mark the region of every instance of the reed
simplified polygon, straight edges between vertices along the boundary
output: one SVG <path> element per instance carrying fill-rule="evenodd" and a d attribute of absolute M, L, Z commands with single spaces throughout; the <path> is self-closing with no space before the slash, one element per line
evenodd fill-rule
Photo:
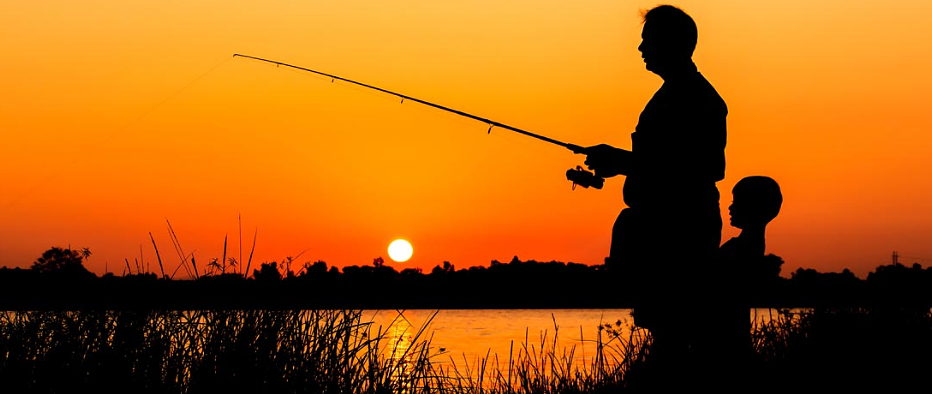
<path fill-rule="evenodd" d="M 477 365 L 457 364 L 443 365 L 434 361 L 447 353 L 434 349 L 426 332 L 432 318 L 411 333 L 402 333 L 406 342 L 392 340 L 398 333 L 362 320 L 360 310 L 243 310 L 149 311 L 112 310 L 108 311 L 46 311 L 2 312 L 0 321 L 0 383 L 11 392 L 105 392 L 114 390 L 143 393 L 204 393 L 229 392 L 310 393 L 584 393 L 618 381 L 630 361 L 626 347 L 639 341 L 601 333 L 596 340 L 598 351 L 588 367 L 573 363 L 575 348 L 561 349 L 557 327 L 552 336 L 543 332 L 538 343 L 524 343 L 502 364 L 496 355 L 486 355 Z"/>
<path fill-rule="evenodd" d="M 776 309 L 774 315 L 757 318 L 751 329 L 751 358 L 749 374 L 754 381 L 770 382 L 774 392 L 804 387 L 812 391 L 851 392 L 917 392 L 929 390 L 928 373 L 932 368 L 932 316 L 927 306 L 875 305 L 868 307 L 822 307 L 798 310 Z"/>
<path fill-rule="evenodd" d="M 609 392 L 624 389 L 624 379 L 629 372 L 636 370 L 638 364 L 643 363 L 649 343 L 649 335 L 646 331 L 633 326 L 624 327 L 621 321 L 603 324 L 594 339 L 586 340 L 580 329 L 580 341 L 595 343 L 595 354 L 580 363 L 576 361 L 577 345 L 564 346 L 561 342 L 560 329 L 555 320 L 553 332 L 542 331 L 536 341 L 531 341 L 527 330 L 524 341 L 515 349 L 513 341 L 507 359 L 503 360 L 496 354 L 487 354 L 474 360 L 464 359 L 460 362 L 451 356 L 449 366 L 438 368 L 435 375 L 444 377 L 442 384 L 436 388 L 436 392 L 506 394 L 561 394 Z"/>
<path fill-rule="evenodd" d="M 423 329 L 415 334 L 415 345 L 401 349 L 387 345 L 385 331 L 361 320 L 361 312 L 348 310 L 212 310 L 208 311 L 54 311 L 3 312 L 0 318 L 0 383 L 11 392 L 107 392 L 116 389 L 124 392 L 157 393 L 265 392 L 272 393 L 430 393 L 433 383 L 428 356 L 429 342 L 422 340 Z"/>
<path fill-rule="evenodd" d="M 264 392 L 268 393 L 531 394 L 629 392 L 629 384 L 637 379 L 639 370 L 649 363 L 650 335 L 644 330 L 618 322 L 603 325 L 593 339 L 581 339 L 595 345 L 595 353 L 578 362 L 576 345 L 564 346 L 564 333 L 555 323 L 552 331 L 543 331 L 535 338 L 527 331 L 522 343 L 512 346 L 507 355 L 490 354 L 469 360 L 432 347 L 429 329 L 433 314 L 425 324 L 401 335 L 406 341 L 397 341 L 399 332 L 363 320 L 359 310 L 92 310 L 84 311 L 0 311 L 0 385 L 9 393 L 103 392 L 168 393 Z M 927 309 L 881 308 L 817 309 L 813 310 L 776 310 L 753 321 L 750 334 L 751 359 L 748 371 L 750 382 L 766 382 L 774 392 L 803 387 L 821 390 L 891 389 L 927 386 L 926 376 L 932 365 L 932 317 Z"/>

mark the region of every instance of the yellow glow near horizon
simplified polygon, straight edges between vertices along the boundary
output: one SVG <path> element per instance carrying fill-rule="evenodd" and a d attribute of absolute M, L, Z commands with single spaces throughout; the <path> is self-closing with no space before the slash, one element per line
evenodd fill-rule
<path fill-rule="evenodd" d="M 398 262 L 403 262 L 408 261 L 411 257 L 413 253 L 413 248 L 411 244 L 406 240 L 402 239 L 398 239 L 390 243 L 388 248 L 388 252 L 389 256 L 393 261 Z"/>

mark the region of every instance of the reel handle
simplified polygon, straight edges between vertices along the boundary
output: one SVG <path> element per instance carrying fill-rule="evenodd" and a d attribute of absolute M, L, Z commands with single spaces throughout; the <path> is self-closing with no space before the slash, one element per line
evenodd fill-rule
<path fill-rule="evenodd" d="M 596 189 L 602 189 L 604 182 L 604 178 L 595 176 L 594 173 L 586 170 L 581 166 L 577 166 L 576 168 L 567 170 L 566 175 L 567 179 L 573 182 L 573 191 L 579 185 L 585 188 L 592 187 Z"/>

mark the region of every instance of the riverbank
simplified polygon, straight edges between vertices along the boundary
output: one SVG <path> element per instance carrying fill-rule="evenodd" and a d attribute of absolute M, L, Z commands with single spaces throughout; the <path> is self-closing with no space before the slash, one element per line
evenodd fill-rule
<path fill-rule="evenodd" d="M 594 338 L 598 355 L 585 364 L 575 362 L 570 349 L 558 346 L 556 331 L 552 336 L 518 338 L 512 354 L 491 354 L 461 363 L 437 363 L 444 350 L 433 345 L 424 325 L 411 329 L 408 344 L 392 340 L 388 332 L 377 328 L 353 310 L 259 310 L 219 311 L 57 311 L 5 312 L 0 317 L 0 384 L 14 392 L 63 392 L 113 390 L 173 394 L 249 390 L 272 393 L 575 393 L 634 392 L 631 383 L 651 367 L 649 332 L 638 329 L 626 331 L 611 323 Z M 775 310 L 774 318 L 754 323 L 750 331 L 751 350 L 746 377 L 758 391 L 896 392 L 929 390 L 926 374 L 932 365 L 932 319 L 929 312 L 900 308 L 831 308 L 802 311 Z M 708 379 L 734 379 L 726 370 Z"/>

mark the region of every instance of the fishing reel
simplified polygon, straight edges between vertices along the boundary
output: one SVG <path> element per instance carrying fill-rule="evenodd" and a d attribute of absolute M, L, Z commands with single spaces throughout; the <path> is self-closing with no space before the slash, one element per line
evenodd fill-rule
<path fill-rule="evenodd" d="M 594 173 L 586 170 L 581 166 L 577 166 L 576 168 L 567 170 L 566 175 L 567 179 L 573 182 L 573 189 L 574 191 L 577 185 L 587 188 L 592 187 L 596 189 L 602 189 L 604 182 L 604 178 L 595 176 Z"/>

